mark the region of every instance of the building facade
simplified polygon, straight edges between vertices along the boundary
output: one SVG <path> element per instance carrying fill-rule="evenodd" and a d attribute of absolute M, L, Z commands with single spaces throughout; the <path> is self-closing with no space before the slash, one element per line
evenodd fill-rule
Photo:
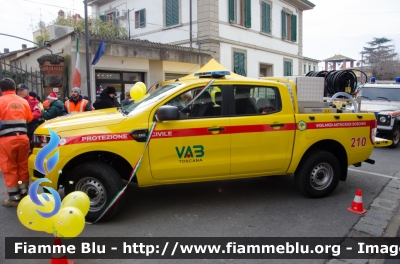
<path fill-rule="evenodd" d="M 215 52 L 214 58 L 227 68 L 239 74 L 256 78 L 260 76 L 279 76 L 302 75 L 304 71 L 302 23 L 304 11 L 312 9 L 315 5 L 307 0 L 261 0 L 257 1 L 245 0 L 149 0 L 145 1 L 135 0 L 93 0 L 88 2 L 92 9 L 92 13 L 103 20 L 121 24 L 127 29 L 129 38 L 179 45 L 213 51 Z M 165 80 L 169 77 L 167 72 Z"/>

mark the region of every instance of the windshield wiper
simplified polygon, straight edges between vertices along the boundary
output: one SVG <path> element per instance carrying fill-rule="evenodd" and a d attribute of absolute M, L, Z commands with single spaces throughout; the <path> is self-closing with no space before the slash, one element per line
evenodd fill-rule
<path fill-rule="evenodd" d="M 389 101 L 390 103 L 390 100 L 388 98 L 384 97 L 376 97 L 379 98 L 384 99 Z"/>
<path fill-rule="evenodd" d="M 363 98 L 369 99 L 371 102 L 371 99 L 369 97 L 361 95 L 360 97 Z"/>

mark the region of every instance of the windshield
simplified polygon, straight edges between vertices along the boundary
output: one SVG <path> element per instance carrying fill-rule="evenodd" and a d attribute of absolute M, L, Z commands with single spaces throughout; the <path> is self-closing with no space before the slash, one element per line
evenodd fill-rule
<path fill-rule="evenodd" d="M 368 87 L 363 87 L 358 95 L 363 97 L 361 98 L 366 98 L 372 100 L 385 100 L 396 101 L 400 101 L 400 89 L 392 88 L 384 88 L 378 87 L 380 88 Z"/>
<path fill-rule="evenodd" d="M 144 99 L 141 100 L 137 102 L 133 102 L 123 107 L 122 108 L 123 113 L 124 111 L 124 114 L 128 114 L 138 107 L 140 106 L 144 106 L 159 100 L 168 94 L 166 92 L 181 85 L 180 83 L 170 83 L 172 84 L 167 84 L 151 93 L 145 95 Z"/>

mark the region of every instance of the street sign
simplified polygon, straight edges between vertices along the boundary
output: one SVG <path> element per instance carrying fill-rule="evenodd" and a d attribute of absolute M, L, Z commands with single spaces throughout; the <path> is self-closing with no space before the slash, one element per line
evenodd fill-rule
<path fill-rule="evenodd" d="M 53 88 L 53 92 L 58 93 L 59 92 L 59 88 Z"/>

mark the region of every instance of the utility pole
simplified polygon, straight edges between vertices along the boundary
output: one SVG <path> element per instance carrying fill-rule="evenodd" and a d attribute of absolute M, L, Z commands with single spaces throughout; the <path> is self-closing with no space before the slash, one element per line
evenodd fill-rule
<path fill-rule="evenodd" d="M 192 48 L 192 0 L 190 0 L 190 48 Z"/>
<path fill-rule="evenodd" d="M 85 18 L 85 34 L 86 60 L 86 68 L 87 82 L 87 86 L 89 102 L 92 101 L 91 95 L 90 74 L 89 55 L 89 41 L 88 18 L 87 4 L 88 0 L 84 0 Z"/>

